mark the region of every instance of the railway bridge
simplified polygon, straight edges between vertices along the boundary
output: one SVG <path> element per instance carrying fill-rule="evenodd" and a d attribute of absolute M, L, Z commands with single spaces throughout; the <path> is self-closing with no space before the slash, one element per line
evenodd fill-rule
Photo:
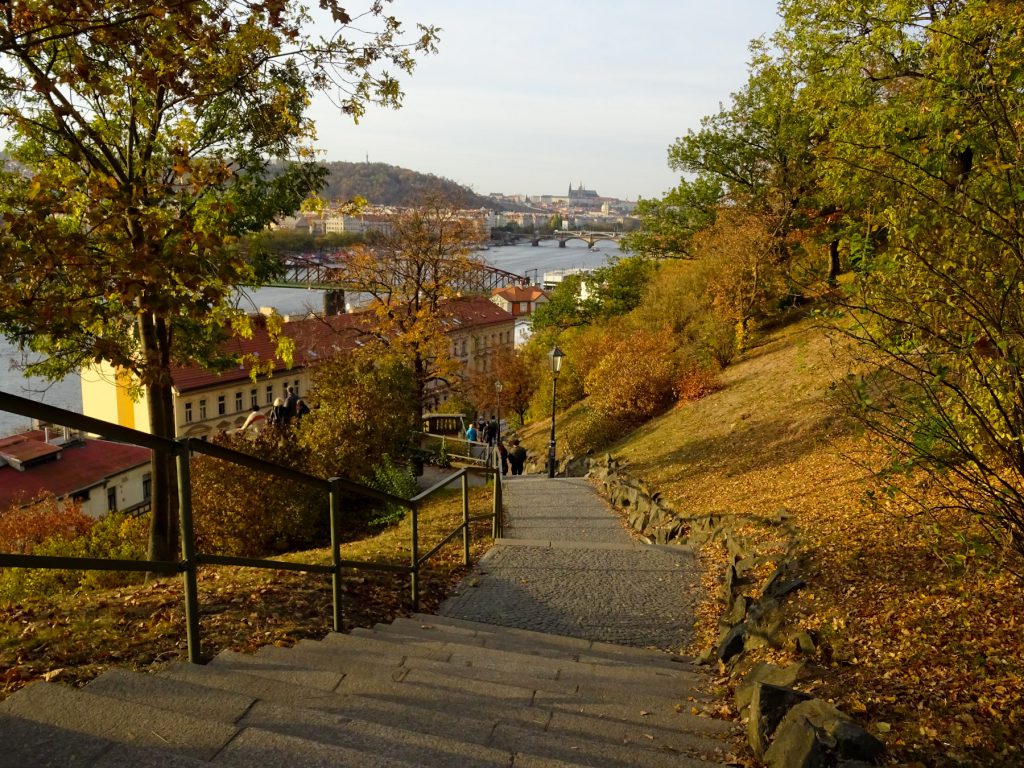
<path fill-rule="evenodd" d="M 359 293 L 368 291 L 367 284 L 351 277 L 340 254 L 301 253 L 288 255 L 285 260 L 285 269 L 274 278 L 264 283 L 263 287 L 314 289 L 325 291 L 324 302 L 324 314 L 337 314 L 345 311 L 345 291 Z M 452 287 L 461 293 L 474 293 L 490 295 L 494 288 L 501 288 L 513 285 L 530 285 L 530 278 L 485 264 L 480 262 L 478 268 L 466 271 Z"/>

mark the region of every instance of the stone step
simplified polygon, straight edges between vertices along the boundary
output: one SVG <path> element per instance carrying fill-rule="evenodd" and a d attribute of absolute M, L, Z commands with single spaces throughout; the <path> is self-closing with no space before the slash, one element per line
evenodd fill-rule
<path fill-rule="evenodd" d="M 415 614 L 412 618 L 397 618 L 393 625 L 395 631 L 411 627 L 448 634 L 455 637 L 475 638 L 474 644 L 554 658 L 573 657 L 582 662 L 594 664 L 643 664 L 653 667 L 692 667 L 690 659 L 661 650 L 619 645 L 537 632 L 529 630 L 471 621 L 438 615 Z"/>
<path fill-rule="evenodd" d="M 510 750 L 495 749 L 477 742 L 402 728 L 403 720 L 397 719 L 391 724 L 382 724 L 317 710 L 304 710 L 298 718 L 295 709 L 258 701 L 247 713 L 239 725 L 357 750 L 391 759 L 402 760 L 418 765 L 441 766 L 458 766 L 462 768 L 506 768 L 511 764 L 513 755 Z"/>
<path fill-rule="evenodd" d="M 146 704 L 166 710 L 187 712 L 194 717 L 232 724 L 241 719 L 257 700 L 257 697 L 213 688 L 154 674 L 142 674 L 123 669 L 113 668 L 103 673 L 85 686 L 84 691 L 125 701 Z"/>
<path fill-rule="evenodd" d="M 389 725 L 354 719 L 346 715 L 309 709 L 303 710 L 260 701 L 251 696 L 217 689 L 151 674 L 134 673 L 123 670 L 111 670 L 86 686 L 98 694 L 125 701 L 146 704 L 173 711 L 192 705 L 192 714 L 211 720 L 237 725 L 238 729 L 256 729 L 302 740 L 369 754 L 381 758 L 417 765 L 425 763 L 433 766 L 458 765 L 468 768 L 504 768 L 510 764 L 511 753 L 453 739 L 409 731 Z M 231 744 L 215 762 L 243 762 L 246 752 Z M 488 735 L 494 726 L 489 723 L 485 731 Z M 353 764 L 370 764 L 363 758 Z M 353 756 L 347 753 L 341 757 L 352 761 Z"/>
<path fill-rule="evenodd" d="M 532 711 L 551 711 L 558 725 L 570 722 L 582 723 L 586 717 L 600 720 L 598 734 L 611 727 L 622 733 L 615 738 L 630 738 L 631 729 L 638 729 L 650 740 L 656 731 L 660 742 L 679 740 L 690 744 L 690 734 L 704 736 L 725 734 L 733 729 L 729 723 L 691 714 L 692 698 L 678 693 L 655 696 L 644 686 L 637 687 L 632 684 L 566 685 L 560 681 L 529 680 L 520 675 L 511 677 L 488 670 L 429 660 L 413 659 L 408 667 L 389 667 L 384 670 L 368 669 L 345 676 L 337 692 L 379 693 L 390 692 L 408 702 L 421 694 L 420 687 L 428 686 L 440 692 L 445 706 L 452 706 L 470 690 L 479 695 L 474 712 L 490 712 L 501 720 L 520 719 L 508 714 L 509 680 L 516 682 L 511 689 L 518 695 L 523 688 L 533 688 Z M 337 670 L 345 657 L 337 652 L 338 642 L 328 647 L 313 641 L 290 649 L 267 648 L 254 656 L 245 657 L 242 668 L 257 673 L 262 658 L 275 670 L 283 664 Z M 417 685 L 414 695 L 401 685 Z M 496 710 L 490 708 L 494 698 L 499 699 Z M 428 696 L 428 706 L 439 698 Z M 531 715 L 527 722 L 536 722 L 536 715 Z M 430 665 L 429 674 L 423 666 Z"/>
<path fill-rule="evenodd" d="M 347 635 L 329 634 L 320 642 L 325 645 L 369 652 L 392 653 L 401 652 L 410 658 L 426 658 L 464 666 L 487 667 L 533 678 L 550 678 L 579 685 L 596 686 L 608 684 L 650 693 L 669 695 L 684 694 L 706 700 L 707 696 L 698 689 L 709 681 L 706 673 L 696 671 L 688 665 L 675 665 L 670 662 L 664 666 L 649 667 L 626 664 L 594 664 L 569 658 L 554 660 L 530 654 L 451 642 L 443 638 L 434 639 L 433 635 L 420 637 L 372 630 L 358 629 Z"/>
<path fill-rule="evenodd" d="M 154 675 L 112 669 L 79 690 L 51 683 L 34 683 L 0 704 L 0 727 L 5 747 L 0 753 L 0 768 L 49 765 L 76 768 L 194 768 L 210 764 L 250 768 L 309 767 L 410 768 L 414 766 L 456 766 L 463 768 L 703 768 L 722 763 L 731 726 L 692 709 L 707 697 L 698 690 L 708 676 L 667 654 L 441 617 L 419 616 L 287 648 L 265 647 L 254 655 L 224 651 L 206 666 L 170 663 Z"/>
<path fill-rule="evenodd" d="M 295 704 L 324 712 L 325 716 L 361 720 L 371 731 L 373 723 L 504 751 L 509 751 L 511 742 L 494 743 L 494 734 L 499 725 L 522 737 L 515 750 L 538 757 L 571 761 L 571 751 L 589 755 L 582 763 L 595 766 L 595 753 L 585 743 L 592 740 L 613 749 L 624 743 L 632 744 L 631 751 L 647 753 L 650 761 L 662 760 L 661 751 L 673 755 L 701 752 L 713 754 L 721 744 L 709 736 L 727 730 L 727 725 L 708 719 L 691 718 L 664 704 L 658 711 L 638 710 L 631 704 L 580 702 L 568 702 L 553 694 L 550 707 L 511 706 L 500 696 L 508 691 L 489 684 L 479 691 L 484 698 L 468 696 L 459 688 L 443 690 L 405 678 L 397 683 L 389 679 L 368 686 L 357 695 L 335 695 L 327 699 L 321 690 L 312 702 L 304 689 L 267 678 L 258 681 L 260 665 L 253 663 L 257 657 L 248 657 L 243 666 L 230 672 L 226 666 L 191 667 L 182 664 L 170 667 L 176 674 L 268 699 L 255 705 L 241 722 L 273 730 L 272 722 L 293 712 Z M 622 754 L 606 764 L 616 766 L 633 765 Z M 493 753 L 474 755 L 477 760 L 493 759 Z M 577 745 L 575 750 L 554 746 L 563 742 Z"/>
<path fill-rule="evenodd" d="M 353 694 L 345 695 L 309 690 L 256 675 L 233 672 L 220 668 L 179 663 L 172 663 L 157 673 L 157 677 L 165 677 L 254 697 L 265 703 L 302 710 L 309 709 L 383 725 L 401 723 L 403 729 L 483 744 L 502 717 L 494 709 L 476 706 L 471 710 L 465 711 L 441 701 L 430 702 L 432 706 L 419 706 L 417 702 L 405 701 L 391 693 L 364 696 Z M 513 713 L 517 723 L 528 718 L 542 729 L 553 715 L 550 711 L 527 708 Z"/>
<path fill-rule="evenodd" d="M 419 669 L 460 678 L 470 678 L 498 683 L 508 683 L 513 675 L 517 686 L 569 695 L 575 694 L 579 688 L 576 683 L 557 680 L 557 671 L 542 677 L 515 673 L 512 662 L 505 667 L 492 665 L 484 666 L 466 661 L 441 661 L 434 659 L 405 656 L 397 666 L 382 666 L 377 669 L 397 670 L 401 668 Z M 281 663 L 309 668 L 344 671 L 347 677 L 355 678 L 364 675 L 374 675 L 365 659 L 372 656 L 364 651 L 354 652 L 347 650 L 343 644 L 325 645 L 316 641 L 303 641 L 291 648 L 267 647 L 259 650 L 255 656 L 277 660 Z"/>
<path fill-rule="evenodd" d="M 75 733 L 139 747 L 169 750 L 197 760 L 210 760 L 236 735 L 237 729 L 231 725 L 197 718 L 187 714 L 166 711 L 143 704 L 125 702 L 58 684 L 34 682 L 0 703 L 0 712 L 40 723 L 56 726 Z"/>
<path fill-rule="evenodd" d="M 526 733 L 512 724 L 499 724 L 491 738 L 491 745 L 498 748 L 518 749 L 517 745 L 528 744 L 531 753 L 538 754 L 549 760 L 559 760 L 603 768 L 710 768 L 721 765 L 728 746 L 726 742 L 702 742 L 689 745 L 682 751 L 668 745 L 651 742 L 647 745 L 629 740 L 616 741 L 610 733 L 605 739 L 576 739 L 563 732 Z M 514 765 L 518 768 L 528 763 L 517 756 Z M 704 759 L 702 755 L 708 755 L 711 759 Z"/>
<path fill-rule="evenodd" d="M 624 713 L 626 719 L 643 710 L 642 705 L 625 710 L 621 705 L 637 693 L 637 688 L 631 684 L 623 685 L 621 681 L 597 682 L 530 678 L 523 675 L 489 668 L 425 659 L 408 658 L 403 665 L 413 669 L 428 669 L 435 673 L 502 684 L 514 679 L 516 685 L 534 688 L 534 704 L 540 700 L 553 707 L 557 706 L 579 712 L 599 712 L 602 717 L 612 717 L 614 712 Z M 273 659 L 280 664 L 335 670 L 343 668 L 347 669 L 348 654 L 338 654 L 338 649 L 345 647 L 336 643 L 329 646 L 313 641 L 304 641 L 290 649 L 269 647 L 262 649 L 256 656 Z M 694 703 L 675 688 L 662 697 L 664 701 L 657 702 L 657 711 L 667 714 L 675 727 L 687 728 L 698 733 L 719 733 L 726 727 L 717 721 L 691 716 L 690 710 Z M 651 693 L 645 686 L 640 686 L 640 693 Z M 354 677 L 361 673 L 349 673 Z M 390 667 L 393 672 L 400 668 Z"/>
<path fill-rule="evenodd" d="M 450 765 L 472 765 L 474 760 L 481 763 L 503 756 L 496 765 L 511 766 L 513 752 L 515 765 L 528 765 L 537 768 L 578 768 L 582 766 L 623 766 L 622 761 L 594 762 L 593 757 L 583 760 L 572 760 L 561 747 L 557 751 L 562 758 L 553 758 L 546 754 L 552 746 L 541 744 L 545 726 L 550 722 L 553 713 L 535 710 L 537 721 L 531 726 L 521 712 L 509 711 L 507 721 L 479 719 L 480 706 L 467 712 L 439 701 L 436 709 L 421 710 L 407 699 L 384 695 L 332 695 L 319 690 L 309 697 L 305 689 L 256 676 L 210 667 L 173 663 L 156 676 L 167 677 L 268 698 L 256 702 L 239 725 L 258 725 L 263 730 L 274 730 L 274 723 L 296 723 L 300 735 L 306 732 L 301 724 L 307 721 L 323 725 L 324 720 L 345 723 L 359 722 L 358 728 L 372 730 L 374 725 L 385 727 L 401 726 L 414 745 L 435 738 L 446 744 L 447 754 L 457 756 Z M 504 722 L 516 726 L 518 733 L 529 734 L 513 750 L 492 745 L 495 729 Z M 603 722 L 595 725 L 606 733 L 607 723 Z M 565 735 L 557 735 L 552 742 L 564 741 Z M 450 763 L 439 762 L 428 765 L 445 765 Z"/>
<path fill-rule="evenodd" d="M 349 748 L 256 728 L 246 728 L 211 762 L 215 765 L 232 766 L 239 768 L 307 768 L 422 768 L 422 762 L 408 762 Z"/>

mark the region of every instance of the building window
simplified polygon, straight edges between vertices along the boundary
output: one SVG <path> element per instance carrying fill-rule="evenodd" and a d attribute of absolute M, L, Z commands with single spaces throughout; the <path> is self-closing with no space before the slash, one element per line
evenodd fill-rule
<path fill-rule="evenodd" d="M 206 399 L 200 399 L 199 404 L 199 416 L 200 420 L 205 420 L 207 417 Z"/>
<path fill-rule="evenodd" d="M 235 393 L 235 411 L 239 412 L 243 410 L 243 392 L 239 391 Z"/>
<path fill-rule="evenodd" d="M 467 353 L 467 340 L 463 339 L 461 343 L 461 356 L 465 357 Z"/>
<path fill-rule="evenodd" d="M 185 423 L 191 423 L 193 420 L 193 411 L 191 402 L 186 402 L 184 406 L 184 417 Z"/>
<path fill-rule="evenodd" d="M 117 487 L 109 487 L 107 490 L 107 508 L 108 512 L 117 512 Z"/>
<path fill-rule="evenodd" d="M 253 388 L 250 394 L 250 407 L 258 407 L 259 403 L 258 402 L 258 390 Z"/>
<path fill-rule="evenodd" d="M 265 392 L 266 405 L 272 405 L 274 400 L 273 391 L 273 385 L 267 385 Z"/>
<path fill-rule="evenodd" d="M 218 415 L 224 415 L 226 412 L 226 395 L 218 395 Z"/>
<path fill-rule="evenodd" d="M 152 476 L 150 472 L 143 475 L 142 482 L 142 496 L 144 501 L 149 501 L 152 497 Z"/>

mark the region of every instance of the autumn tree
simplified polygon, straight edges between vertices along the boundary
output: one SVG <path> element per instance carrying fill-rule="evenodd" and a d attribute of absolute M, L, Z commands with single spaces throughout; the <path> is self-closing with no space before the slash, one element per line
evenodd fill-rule
<path fill-rule="evenodd" d="M 43 356 L 30 372 L 58 377 L 103 360 L 147 392 L 150 432 L 165 437 L 174 436 L 171 366 L 196 362 L 209 366 L 218 363 L 218 344 L 227 334 L 248 332 L 245 316 L 230 306 L 234 285 L 259 283 L 260 265 L 232 246 L 241 234 L 260 230 L 277 217 L 293 211 L 324 177 L 307 150 L 314 130 L 305 110 L 314 91 L 329 92 L 344 112 L 357 118 L 371 102 L 396 107 L 402 94 L 386 67 L 409 72 L 416 52 L 433 49 L 435 32 L 427 27 L 405 43 L 400 24 L 376 1 L 362 17 L 353 17 L 334 0 L 319 0 L 333 20 L 323 36 L 308 33 L 312 21 L 302 6 L 268 0 L 173 0 L 163 3 L 10 0 L 0 7 L 0 126 L 8 137 L 9 162 L 0 174 L 0 271 L 6 288 L 0 301 L 0 331 Z M 168 456 L 154 458 L 151 557 L 172 558 L 176 548 L 174 470 Z M 268 174 L 271 158 L 296 160 Z"/>
<path fill-rule="evenodd" d="M 474 371 L 465 383 L 465 388 L 477 409 L 496 409 L 500 406 L 502 413 L 515 413 L 520 424 L 524 423 L 531 399 L 538 385 L 531 362 L 527 359 L 526 354 L 515 349 L 503 348 L 491 360 L 490 371 Z M 495 385 L 500 380 L 502 387 L 500 394 Z"/>
<path fill-rule="evenodd" d="M 692 241 L 694 235 L 713 223 L 718 205 L 722 200 L 724 193 L 720 180 L 704 174 L 691 180 L 681 179 L 679 184 L 660 198 L 638 200 L 634 215 L 640 219 L 640 227 L 624 236 L 621 245 L 623 250 L 654 258 L 690 258 L 694 256 Z"/>
<path fill-rule="evenodd" d="M 644 227 L 626 238 L 626 246 L 638 253 L 692 258 L 696 256 L 694 237 L 714 223 L 718 210 L 742 208 L 766 221 L 772 234 L 774 258 L 787 274 L 792 292 L 801 293 L 808 284 L 822 277 L 834 281 L 839 263 L 831 258 L 826 262 L 816 254 L 836 239 L 832 224 L 837 209 L 834 199 L 825 193 L 819 182 L 816 150 L 828 130 L 827 122 L 812 123 L 813 107 L 804 91 L 804 70 L 795 60 L 778 56 L 763 42 L 753 42 L 749 79 L 716 114 L 702 118 L 700 130 L 690 130 L 668 148 L 669 167 L 685 175 L 679 186 L 659 200 L 645 201 L 637 208 Z"/>
<path fill-rule="evenodd" d="M 296 439 L 307 450 L 309 471 L 322 477 L 338 476 L 354 480 L 370 475 L 385 455 L 400 462 L 408 457 L 411 433 L 421 426 L 413 417 L 415 392 L 412 367 L 398 354 L 381 353 L 371 347 L 351 352 L 344 352 L 317 363 L 313 368 L 310 399 L 314 408 L 298 425 Z"/>
<path fill-rule="evenodd" d="M 892 468 L 923 470 L 945 494 L 943 503 L 975 516 L 1024 555 L 1024 293 L 1024 150 L 1019 133 L 1024 120 L 1024 45 L 1019 4 L 1003 2 L 927 2 L 788 0 L 781 5 L 789 28 L 784 49 L 810 76 L 804 96 L 817 107 L 816 121 L 830 127 L 829 140 L 819 153 L 823 182 L 848 212 L 846 238 L 859 247 L 857 277 L 843 301 L 849 322 L 842 327 L 860 342 L 864 366 L 875 374 L 854 380 L 859 414 L 892 450 Z"/>
<path fill-rule="evenodd" d="M 413 372 L 413 411 L 417 420 L 423 411 L 426 390 L 432 382 L 454 383 L 460 366 L 452 357 L 447 333 L 452 320 L 446 303 L 466 291 L 474 292 L 479 289 L 486 266 L 473 252 L 480 238 L 479 222 L 465 217 L 449 202 L 441 198 L 430 198 L 418 206 L 399 212 L 391 221 L 391 230 L 378 244 L 350 250 L 343 255 L 340 267 L 346 280 L 368 296 L 373 319 L 364 329 L 365 337 L 379 348 L 406 361 Z"/>
<path fill-rule="evenodd" d="M 532 316 L 532 326 L 535 331 L 550 329 L 563 330 L 626 314 L 638 306 L 649 282 L 658 269 L 655 261 L 638 256 L 631 256 L 615 260 L 588 274 L 567 275 L 553 290 L 547 302 L 539 305 Z"/>

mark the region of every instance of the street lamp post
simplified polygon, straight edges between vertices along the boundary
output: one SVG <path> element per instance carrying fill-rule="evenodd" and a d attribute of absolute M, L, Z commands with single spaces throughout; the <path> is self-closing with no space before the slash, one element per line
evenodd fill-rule
<path fill-rule="evenodd" d="M 548 478 L 555 478 L 556 452 L 555 420 L 556 410 L 556 404 L 557 378 L 561 367 L 562 361 L 565 355 L 556 345 L 549 354 L 552 377 L 552 403 L 550 439 L 548 451 Z"/>

